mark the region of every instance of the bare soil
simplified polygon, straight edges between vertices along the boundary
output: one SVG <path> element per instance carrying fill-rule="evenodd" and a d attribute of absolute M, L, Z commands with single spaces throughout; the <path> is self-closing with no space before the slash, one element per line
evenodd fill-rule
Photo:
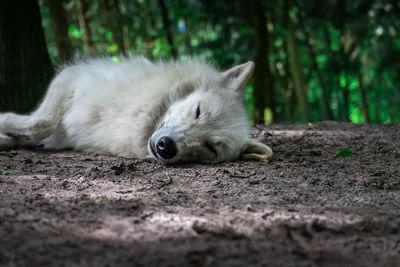
<path fill-rule="evenodd" d="M 212 165 L 194 164 L 163 166 L 153 160 L 126 159 L 89 153 L 66 151 L 51 152 L 40 149 L 20 149 L 0 152 L 0 266 L 318 266 L 400 266 L 400 125 L 361 125 L 331 122 L 322 122 L 311 125 L 290 126 L 286 125 L 257 126 L 253 135 L 272 147 L 275 153 L 270 162 L 254 162 L 238 161 Z M 335 153 L 347 147 L 353 156 L 345 158 L 337 157 Z"/>

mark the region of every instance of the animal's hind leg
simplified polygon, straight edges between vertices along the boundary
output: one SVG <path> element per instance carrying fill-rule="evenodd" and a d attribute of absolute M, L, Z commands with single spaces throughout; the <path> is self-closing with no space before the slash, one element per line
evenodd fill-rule
<path fill-rule="evenodd" d="M 0 114 L 0 150 L 17 144 L 20 145 L 30 144 L 43 139 L 51 135 L 57 127 L 62 117 L 64 110 L 64 103 L 68 93 L 68 75 L 63 72 L 51 83 L 48 91 L 42 103 L 36 111 L 29 115 L 20 115 L 13 113 L 6 113 Z"/>
<path fill-rule="evenodd" d="M 13 113 L 6 113 L 0 114 L 0 132 L 10 137 L 14 137 L 15 139 L 28 141 L 32 140 L 40 140 L 49 136 L 55 129 L 58 123 L 58 122 L 54 116 L 45 114 L 37 114 L 36 112 L 30 115 L 20 115 Z"/>

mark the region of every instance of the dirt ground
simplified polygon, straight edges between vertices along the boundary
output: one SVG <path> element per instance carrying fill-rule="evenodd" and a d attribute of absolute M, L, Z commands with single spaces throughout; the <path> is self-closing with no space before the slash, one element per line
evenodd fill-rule
<path fill-rule="evenodd" d="M 360 125 L 331 122 L 322 122 L 317 124 L 296 126 L 280 125 L 260 126 L 254 129 L 254 136 L 271 146 L 275 153 L 270 162 L 254 162 L 238 161 L 212 165 L 194 164 L 163 166 L 153 160 L 124 159 L 96 154 L 66 151 L 56 152 L 20 149 L 0 152 L 0 266 L 400 266 L 400 125 Z M 352 157 L 338 158 L 335 153 L 347 147 L 352 151 Z"/>

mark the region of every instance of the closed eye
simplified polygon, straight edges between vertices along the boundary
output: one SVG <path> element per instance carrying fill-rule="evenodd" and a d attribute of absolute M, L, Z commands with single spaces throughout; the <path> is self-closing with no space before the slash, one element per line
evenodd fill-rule
<path fill-rule="evenodd" d="M 197 105 L 196 111 L 195 114 L 195 119 L 198 119 L 200 115 L 201 111 L 200 109 L 200 105 Z"/>
<path fill-rule="evenodd" d="M 216 158 L 218 155 L 218 154 L 215 148 L 210 144 L 206 142 L 205 144 L 204 142 L 204 147 L 205 145 L 206 149 L 215 154 Z"/>

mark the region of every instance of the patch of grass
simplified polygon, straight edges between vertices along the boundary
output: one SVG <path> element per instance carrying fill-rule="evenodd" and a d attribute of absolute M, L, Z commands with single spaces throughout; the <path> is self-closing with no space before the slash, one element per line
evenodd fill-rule
<path fill-rule="evenodd" d="M 336 151 L 336 156 L 338 157 L 347 158 L 352 156 L 352 151 L 347 148 L 345 148 L 341 150 L 337 152 Z"/>

